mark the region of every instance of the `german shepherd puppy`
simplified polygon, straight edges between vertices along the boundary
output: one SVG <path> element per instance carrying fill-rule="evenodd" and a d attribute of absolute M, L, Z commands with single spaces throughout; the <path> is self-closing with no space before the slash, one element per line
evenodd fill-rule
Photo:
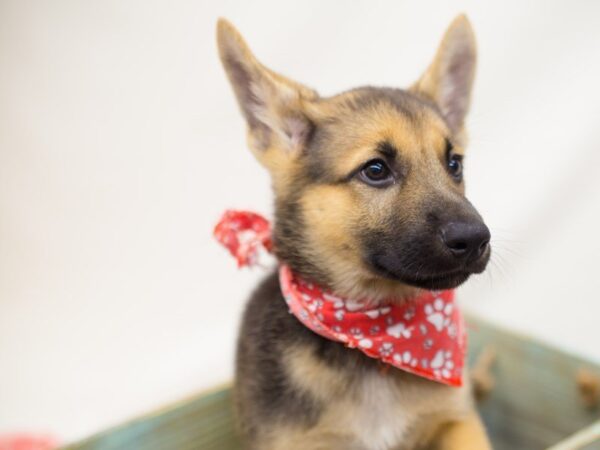
<path fill-rule="evenodd" d="M 247 123 L 248 144 L 255 157 L 270 172 L 275 198 L 274 246 L 276 257 L 302 277 L 346 298 L 368 298 L 376 302 L 402 301 L 419 294 L 420 290 L 452 289 L 485 268 L 490 256 L 489 232 L 478 213 L 464 196 L 463 157 L 466 141 L 464 123 L 469 106 L 476 62 L 476 44 L 468 18 L 459 15 L 449 27 L 431 65 L 414 85 L 407 89 L 360 87 L 328 98 L 263 66 L 254 56 L 236 29 L 224 19 L 218 22 L 217 39 L 221 59 Z M 469 382 L 459 388 L 443 385 L 393 368 L 382 374 L 381 364 L 360 352 L 314 334 L 289 313 L 275 273 L 265 279 L 251 297 L 244 316 L 238 343 L 235 389 L 237 417 L 247 450 L 378 450 L 431 448 L 465 450 L 491 448 L 470 396 Z"/>

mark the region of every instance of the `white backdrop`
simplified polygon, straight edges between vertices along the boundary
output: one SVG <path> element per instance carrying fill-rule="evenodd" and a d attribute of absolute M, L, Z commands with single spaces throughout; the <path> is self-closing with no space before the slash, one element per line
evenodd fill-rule
<path fill-rule="evenodd" d="M 426 67 L 446 26 L 459 11 L 469 13 L 479 41 L 480 61 L 470 125 L 472 139 L 467 164 L 468 194 L 487 220 L 494 236 L 495 265 L 461 290 L 464 307 L 490 320 L 600 361 L 600 309 L 598 263 L 600 215 L 600 87 L 600 3 L 589 1 L 420 2 L 226 1 L 0 1 L 0 432 L 15 430 L 51 431 L 69 441 L 231 378 L 235 331 L 245 297 L 262 273 L 237 271 L 231 258 L 211 240 L 212 224 L 226 207 L 249 208 L 268 213 L 271 209 L 268 179 L 245 148 L 243 124 L 215 52 L 214 29 L 217 16 L 226 16 L 239 28 L 264 63 L 328 94 L 362 84 L 406 86 Z"/>

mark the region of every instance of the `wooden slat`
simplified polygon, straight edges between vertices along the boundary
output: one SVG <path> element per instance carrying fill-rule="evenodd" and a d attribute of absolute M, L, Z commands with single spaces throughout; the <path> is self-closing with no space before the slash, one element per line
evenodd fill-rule
<path fill-rule="evenodd" d="M 484 347 L 493 346 L 497 353 L 497 359 L 494 369 L 496 384 L 489 398 L 480 405 L 480 409 L 494 443 L 496 450 L 543 450 L 588 425 L 599 417 L 599 412 L 587 410 L 583 407 L 576 387 L 576 373 L 582 367 L 587 367 L 600 373 L 600 367 L 589 362 L 529 339 L 501 330 L 483 322 L 469 319 L 470 357 L 472 362 Z M 600 443 L 592 445 L 589 449 L 600 450 Z"/>
<path fill-rule="evenodd" d="M 547 450 L 578 450 L 588 448 L 591 444 L 600 442 L 600 419 L 599 421 L 583 429 L 556 445 Z"/>
<path fill-rule="evenodd" d="M 148 415 L 101 433 L 81 442 L 65 447 L 65 450 L 209 450 L 236 450 L 241 447 L 234 433 L 231 406 L 231 390 L 227 387 L 223 387 L 208 393 L 204 393 L 152 414 Z"/>
<path fill-rule="evenodd" d="M 600 374 L 599 366 L 531 340 L 500 330 L 480 321 L 470 319 L 470 357 L 471 363 L 486 346 L 491 345 L 497 350 L 497 360 L 494 370 L 496 385 L 489 398 L 481 404 L 480 408 L 496 450 L 543 450 L 588 426 L 600 417 L 599 412 L 586 410 L 582 406 L 576 389 L 575 376 L 578 369 L 585 367 Z M 81 442 L 68 446 L 64 450 L 236 450 L 241 448 L 234 434 L 231 406 L 231 392 L 228 385 L 210 392 L 202 394 L 99 434 Z M 600 441 L 584 448 L 588 450 L 600 450 Z"/>

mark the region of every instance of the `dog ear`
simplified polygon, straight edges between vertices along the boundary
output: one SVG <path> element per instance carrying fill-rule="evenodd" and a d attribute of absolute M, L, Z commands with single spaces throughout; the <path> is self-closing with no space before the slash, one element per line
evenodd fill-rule
<path fill-rule="evenodd" d="M 465 15 L 459 15 L 450 25 L 443 38 L 432 63 L 419 80 L 410 89 L 432 99 L 438 106 L 452 130 L 459 133 L 464 126 L 464 120 L 469 108 L 472 87 L 475 73 L 476 61 L 476 43 L 474 33 L 470 23 Z"/>
<path fill-rule="evenodd" d="M 254 56 L 238 31 L 227 20 L 219 19 L 217 27 L 217 41 L 221 60 L 237 98 L 242 113 L 248 123 L 249 142 L 252 149 L 259 152 L 273 146 L 279 146 L 290 152 L 297 152 L 304 146 L 312 131 L 313 125 L 303 111 L 303 104 L 319 97 L 315 91 L 275 73 L 261 64 Z"/>

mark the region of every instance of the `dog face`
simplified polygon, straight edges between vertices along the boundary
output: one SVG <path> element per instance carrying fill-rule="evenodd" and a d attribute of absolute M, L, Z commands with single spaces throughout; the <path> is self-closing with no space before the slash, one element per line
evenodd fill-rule
<path fill-rule="evenodd" d="M 375 299 L 414 295 L 416 289 L 442 289 L 456 287 L 474 273 L 483 272 L 490 257 L 489 232 L 478 213 L 464 196 L 463 159 L 465 142 L 464 121 L 468 109 L 476 59 L 474 35 L 467 19 L 461 15 L 450 26 L 431 65 L 417 82 L 407 90 L 365 87 L 323 99 L 314 91 L 269 70 L 256 60 L 237 31 L 222 19 L 218 26 L 218 41 L 221 58 L 248 126 L 248 143 L 255 156 L 270 172 L 276 197 L 274 239 L 277 256 L 303 276 L 330 288 L 342 295 Z"/>

